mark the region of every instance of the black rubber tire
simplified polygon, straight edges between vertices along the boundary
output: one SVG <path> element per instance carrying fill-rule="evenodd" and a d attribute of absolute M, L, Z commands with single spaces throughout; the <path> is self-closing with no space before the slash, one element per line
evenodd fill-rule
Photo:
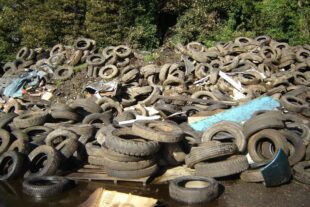
<path fill-rule="evenodd" d="M 305 157 L 305 161 L 310 161 L 310 144 L 308 144 L 306 151 Z"/>
<path fill-rule="evenodd" d="M 93 55 L 89 55 L 86 60 L 86 63 L 90 66 L 98 66 L 103 65 L 105 61 L 105 57 L 101 56 L 103 55 L 97 54 L 91 54 Z"/>
<path fill-rule="evenodd" d="M 182 202 L 188 204 L 196 204 L 208 202 L 213 200 L 218 197 L 219 193 L 219 185 L 217 181 L 215 179 L 211 178 L 195 176 L 184 176 L 171 181 L 169 184 L 169 193 L 170 197 L 177 201 Z M 197 181 L 200 186 L 196 187 L 186 187 L 186 184 L 193 181 Z M 204 184 L 201 186 L 201 183 L 207 183 L 208 185 Z"/>
<path fill-rule="evenodd" d="M 294 177 L 293 175 L 294 179 L 295 179 L 302 183 L 310 185 L 310 171 L 305 169 L 309 169 L 310 165 L 310 161 L 304 161 L 299 163 L 293 167 Z"/>
<path fill-rule="evenodd" d="M 77 135 L 84 136 L 91 136 L 93 135 L 95 130 L 93 126 L 89 124 L 77 124 L 73 125 L 67 128 L 69 130 L 77 134 Z"/>
<path fill-rule="evenodd" d="M 137 179 L 147 177 L 151 175 L 156 173 L 158 169 L 158 168 L 157 164 L 155 164 L 151 166 L 143 169 L 130 171 L 126 171 L 122 170 L 122 171 L 110 169 L 109 168 L 105 168 L 107 174 L 112 177 L 128 179 Z"/>
<path fill-rule="evenodd" d="M 130 55 L 132 51 L 128 46 L 124 45 L 118 45 L 120 46 L 116 46 L 113 51 L 117 56 L 121 58 L 125 58 L 129 56 Z"/>
<path fill-rule="evenodd" d="M 241 173 L 240 175 L 240 179 L 245 182 L 257 183 L 258 182 L 263 182 L 264 180 L 262 173 L 261 173 L 260 169 L 255 169 L 253 170 L 247 170 Z"/>
<path fill-rule="evenodd" d="M 50 113 L 53 118 L 56 119 L 61 119 L 68 120 L 79 121 L 80 119 L 80 118 L 79 114 L 76 113 L 71 111 L 63 110 L 52 110 Z"/>
<path fill-rule="evenodd" d="M 128 155 L 119 153 L 110 149 L 105 146 L 105 143 L 103 143 L 101 150 L 103 151 L 104 157 L 105 157 L 112 160 L 122 162 L 136 162 L 140 161 L 144 159 L 149 159 L 149 157 L 135 156 Z"/>
<path fill-rule="evenodd" d="M 123 162 L 112 160 L 106 157 L 103 157 L 102 160 L 104 162 L 104 166 L 107 168 L 114 170 L 125 171 L 130 171 L 143 169 L 155 164 L 154 161 L 155 160 L 143 160 L 135 162 Z"/>
<path fill-rule="evenodd" d="M 23 132 L 27 135 L 28 139 L 28 141 L 39 145 L 44 144 L 44 141 L 49 133 L 53 131 L 51 128 L 43 126 L 32 126 L 34 127 L 29 127 L 25 129 L 23 129 Z"/>
<path fill-rule="evenodd" d="M 188 167 L 193 168 L 195 164 L 200 163 L 198 162 L 206 161 L 210 159 L 223 157 L 228 155 L 232 155 L 237 152 L 237 146 L 233 143 L 220 143 L 212 141 L 209 141 L 206 145 L 199 147 L 194 147 L 192 148 L 190 153 L 185 157 L 185 162 Z"/>
<path fill-rule="evenodd" d="M 29 112 L 25 114 L 23 114 L 15 118 L 14 117 L 13 124 L 18 128 L 26 128 L 34 126 L 39 126 L 44 124 L 47 118 L 48 114 L 48 113 L 39 111 L 41 112 Z"/>
<path fill-rule="evenodd" d="M 90 113 L 100 113 L 102 110 L 99 105 L 94 102 L 93 100 L 89 99 L 78 99 L 76 100 L 68 106 L 73 109 L 82 108 L 86 111 Z"/>
<path fill-rule="evenodd" d="M 108 130 L 106 136 L 105 145 L 112 150 L 123 154 L 135 156 L 145 156 L 150 155 L 156 153 L 159 149 L 159 143 L 154 141 L 150 141 L 144 140 L 139 136 L 132 132 L 131 128 L 121 128 L 119 129 L 112 129 Z M 121 136 L 130 136 L 129 139 L 120 137 Z M 138 138 L 140 140 L 134 140 Z"/>
<path fill-rule="evenodd" d="M 92 156 L 88 156 L 87 160 L 90 165 L 100 166 L 104 166 L 105 164 L 103 160 L 103 157 Z"/>
<path fill-rule="evenodd" d="M 264 129 L 251 136 L 249 139 L 248 146 L 248 151 L 250 155 L 250 156 L 254 162 L 263 162 L 268 160 L 272 160 L 274 156 L 269 158 L 264 157 L 258 148 L 259 141 L 266 139 L 274 144 L 274 152 L 276 152 L 281 148 L 286 155 L 288 155 L 288 149 L 287 142 L 284 135 L 283 135 L 279 132 L 277 130 L 269 129 Z"/>
<path fill-rule="evenodd" d="M 28 135 L 21 130 L 17 129 L 16 129 L 12 131 L 11 132 L 11 136 L 12 134 L 15 139 L 19 139 L 27 141 L 29 141 L 29 139 Z"/>
<path fill-rule="evenodd" d="M 9 147 L 12 142 L 12 140 L 10 134 L 10 133 L 3 129 L 0 129 L 0 155 L 7 151 Z"/>
<path fill-rule="evenodd" d="M 244 152 L 246 148 L 247 142 L 243 133 L 243 131 L 242 126 L 236 123 L 228 121 L 222 121 L 213 125 L 204 132 L 202 136 L 202 142 L 209 141 L 211 141 L 214 136 L 215 135 L 219 132 L 226 132 L 232 135 L 233 139 L 235 140 L 234 142 L 237 146 L 239 150 L 239 152 Z"/>
<path fill-rule="evenodd" d="M 63 141 L 58 145 L 56 146 L 56 150 L 57 150 L 67 159 L 68 159 L 77 151 L 79 143 L 77 139 L 74 139 L 70 138 Z"/>
<path fill-rule="evenodd" d="M 57 68 L 54 72 L 54 79 L 63 81 L 67 80 L 71 78 L 74 72 L 73 67 L 69 66 L 61 66 Z M 67 72 L 64 72 L 65 71 Z"/>
<path fill-rule="evenodd" d="M 85 124 L 89 124 L 98 123 L 98 121 L 101 121 L 99 122 L 107 125 L 111 123 L 112 117 L 112 113 L 110 112 L 105 112 L 103 113 L 93 113 L 88 115 L 83 119 L 82 123 Z"/>
<path fill-rule="evenodd" d="M 88 156 L 103 157 L 104 157 L 104 153 L 101 146 L 97 141 L 92 141 L 94 142 L 90 142 L 85 145 L 86 151 Z"/>
<path fill-rule="evenodd" d="M 248 169 L 249 165 L 246 156 L 240 155 L 235 155 L 223 161 L 216 162 L 212 163 L 199 163 L 195 165 L 196 175 L 200 176 L 213 177 L 223 177 L 240 173 L 241 172 Z"/>
<path fill-rule="evenodd" d="M 55 147 L 55 143 L 54 140 L 56 140 L 58 144 L 66 139 L 78 139 L 78 136 L 74 133 L 71 131 L 64 129 L 58 128 L 60 129 L 57 129 L 48 134 L 45 140 L 45 143 L 49 146 Z M 57 140 L 58 138 L 62 141 Z"/>
<path fill-rule="evenodd" d="M 54 175 L 58 169 L 60 165 L 61 159 L 59 154 L 55 149 L 51 147 L 46 145 L 41 145 L 43 146 L 39 146 L 32 151 L 29 155 L 28 158 L 29 156 L 30 163 L 29 170 L 26 172 L 25 177 L 34 177 L 41 176 Z"/>
<path fill-rule="evenodd" d="M 170 122 L 156 121 L 138 121 L 133 123 L 132 131 L 136 134 L 148 140 L 150 140 L 160 142 L 171 143 L 180 142 L 183 138 L 183 132 L 181 128 L 176 124 Z"/>
<path fill-rule="evenodd" d="M 92 46 L 92 43 L 90 39 L 84 38 L 79 38 L 75 41 L 74 46 L 75 48 L 79 50 L 90 50 Z"/>
<path fill-rule="evenodd" d="M 25 172 L 26 166 L 27 163 L 24 155 L 18 152 L 14 151 L 9 151 L 0 156 L 0 180 L 12 180 L 17 178 L 22 177 Z"/>
<path fill-rule="evenodd" d="M 110 80 L 114 78 L 118 75 L 119 71 L 119 69 L 114 65 L 107 65 L 101 68 L 100 69 L 98 73 L 98 76 L 102 78 L 104 80 Z M 107 70 L 108 71 L 111 70 L 113 71 L 109 74 L 105 74 Z"/>
<path fill-rule="evenodd" d="M 253 134 L 261 130 L 266 129 L 282 129 L 286 126 L 284 126 L 284 122 L 285 116 L 280 113 L 282 112 L 276 111 L 270 111 L 272 112 L 267 112 L 256 116 L 246 121 L 243 125 L 243 130 L 244 134 L 247 139 Z"/>
<path fill-rule="evenodd" d="M 7 124 L 11 122 L 14 118 L 18 116 L 17 114 L 13 113 L 6 113 L 0 117 L 0 129 L 1 129 L 7 126 Z"/>
<path fill-rule="evenodd" d="M 19 140 L 16 140 L 12 143 L 8 149 L 8 151 L 16 151 L 23 154 L 29 154 L 29 153 L 31 150 L 31 148 L 28 142 L 28 141 L 21 139 L 17 139 Z"/>
<path fill-rule="evenodd" d="M 28 195 L 35 197 L 50 197 L 54 195 L 59 194 L 64 191 L 68 189 L 71 185 L 70 181 L 67 178 L 58 176 L 39 176 L 41 177 L 36 177 L 28 178 L 24 180 L 22 185 L 23 187 L 23 192 Z"/>
<path fill-rule="evenodd" d="M 281 133 L 284 135 L 288 142 L 292 144 L 294 148 L 293 152 L 290 150 L 288 159 L 289 161 L 290 166 L 292 166 L 303 160 L 304 157 L 306 152 L 306 148 L 304 144 L 303 145 L 303 140 L 296 134 L 294 132 L 286 131 L 282 130 Z"/>
<path fill-rule="evenodd" d="M 309 104 L 303 100 L 297 97 L 293 96 L 282 96 L 280 100 L 282 105 L 283 106 L 288 110 L 292 112 L 300 112 L 305 108 L 309 106 Z"/>

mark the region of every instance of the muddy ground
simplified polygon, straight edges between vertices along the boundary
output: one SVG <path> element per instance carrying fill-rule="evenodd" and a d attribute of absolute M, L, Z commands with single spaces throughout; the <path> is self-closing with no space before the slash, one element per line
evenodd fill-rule
<path fill-rule="evenodd" d="M 121 182 L 117 184 L 113 184 L 112 182 L 81 182 L 73 189 L 53 197 L 44 199 L 34 198 L 24 195 L 21 191 L 21 181 L 17 181 L 6 184 L 4 183 L 0 183 L 0 207 L 8 206 L 17 207 L 37 207 L 41 206 L 48 207 L 74 207 L 85 201 L 91 193 L 95 191 L 96 188 L 102 187 L 108 190 L 113 190 L 156 198 L 160 200 L 162 205 L 159 206 L 179 207 L 188 206 L 188 205 L 177 202 L 169 198 L 168 185 L 150 185 L 142 186 L 142 184 L 128 183 Z M 294 207 L 304 207 L 309 206 L 310 200 L 310 186 L 309 186 L 293 181 L 289 184 L 283 185 L 279 187 L 267 188 L 262 184 L 245 183 L 239 180 L 230 180 L 228 181 L 222 180 L 220 189 L 221 193 L 217 199 L 209 203 L 200 205 L 191 205 L 197 207 L 207 206 L 210 207 L 265 207 L 269 206 Z"/>

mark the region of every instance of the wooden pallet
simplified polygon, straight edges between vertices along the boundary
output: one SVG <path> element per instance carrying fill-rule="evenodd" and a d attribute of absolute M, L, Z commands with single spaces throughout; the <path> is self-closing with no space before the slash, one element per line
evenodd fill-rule
<path fill-rule="evenodd" d="M 105 169 L 99 166 L 89 165 L 84 165 L 83 168 L 80 169 L 73 173 L 67 174 L 66 177 L 75 180 L 79 180 L 98 181 L 112 181 L 116 184 L 120 181 L 133 182 L 135 182 L 142 183 L 144 187 L 145 186 L 150 177 L 146 177 L 137 179 L 129 179 L 112 177 L 106 174 Z"/>

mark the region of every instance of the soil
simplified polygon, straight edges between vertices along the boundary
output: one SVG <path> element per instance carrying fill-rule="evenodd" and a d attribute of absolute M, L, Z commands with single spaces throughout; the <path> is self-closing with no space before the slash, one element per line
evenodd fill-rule
<path fill-rule="evenodd" d="M 102 187 L 108 190 L 112 190 L 155 198 L 159 200 L 162 205 L 159 206 L 179 207 L 189 206 L 172 200 L 169 196 L 168 185 L 150 185 L 142 186 L 142 184 L 118 182 L 118 184 L 114 184 L 111 182 L 81 182 L 74 188 L 68 191 L 49 198 L 35 198 L 27 196 L 22 193 L 21 181 L 14 181 L 16 182 L 4 183 L 0 183 L 0 207 L 8 206 L 21 207 L 36 207 L 42 206 L 51 207 L 55 206 L 68 207 L 75 207 L 87 200 L 90 194 L 94 192 L 98 188 Z M 246 183 L 239 180 L 222 180 L 220 183 L 220 196 L 215 200 L 207 204 L 195 205 L 190 206 L 199 207 L 205 206 L 212 207 L 263 207 L 270 206 L 293 207 L 297 206 L 302 207 L 309 206 L 310 200 L 310 186 L 293 181 L 289 184 L 278 187 L 268 188 L 261 184 Z"/>

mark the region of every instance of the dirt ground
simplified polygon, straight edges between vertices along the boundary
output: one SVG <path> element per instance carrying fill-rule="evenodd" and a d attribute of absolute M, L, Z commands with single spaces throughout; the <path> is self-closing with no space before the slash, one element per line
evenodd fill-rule
<path fill-rule="evenodd" d="M 112 182 L 81 182 L 73 189 L 56 196 L 44 199 L 34 198 L 24 195 L 21 190 L 21 181 L 17 181 L 9 184 L 0 183 L 0 207 L 37 207 L 41 206 L 50 207 L 73 207 L 77 206 L 86 200 L 90 194 L 100 187 L 111 190 L 157 198 L 161 204 L 160 206 L 179 207 L 188 206 L 188 205 L 177 202 L 169 198 L 168 185 L 150 185 L 142 186 L 142 184 L 128 183 L 121 182 L 117 184 L 113 184 Z M 191 205 L 197 207 L 207 206 L 210 207 L 264 207 L 269 206 L 294 207 L 298 206 L 303 207 L 309 206 L 310 200 L 310 186 L 309 186 L 293 181 L 289 184 L 271 188 L 267 188 L 260 184 L 245 183 L 239 180 L 224 181 L 220 181 L 221 185 L 220 189 L 221 193 L 217 199 L 209 203 L 200 205 Z"/>

